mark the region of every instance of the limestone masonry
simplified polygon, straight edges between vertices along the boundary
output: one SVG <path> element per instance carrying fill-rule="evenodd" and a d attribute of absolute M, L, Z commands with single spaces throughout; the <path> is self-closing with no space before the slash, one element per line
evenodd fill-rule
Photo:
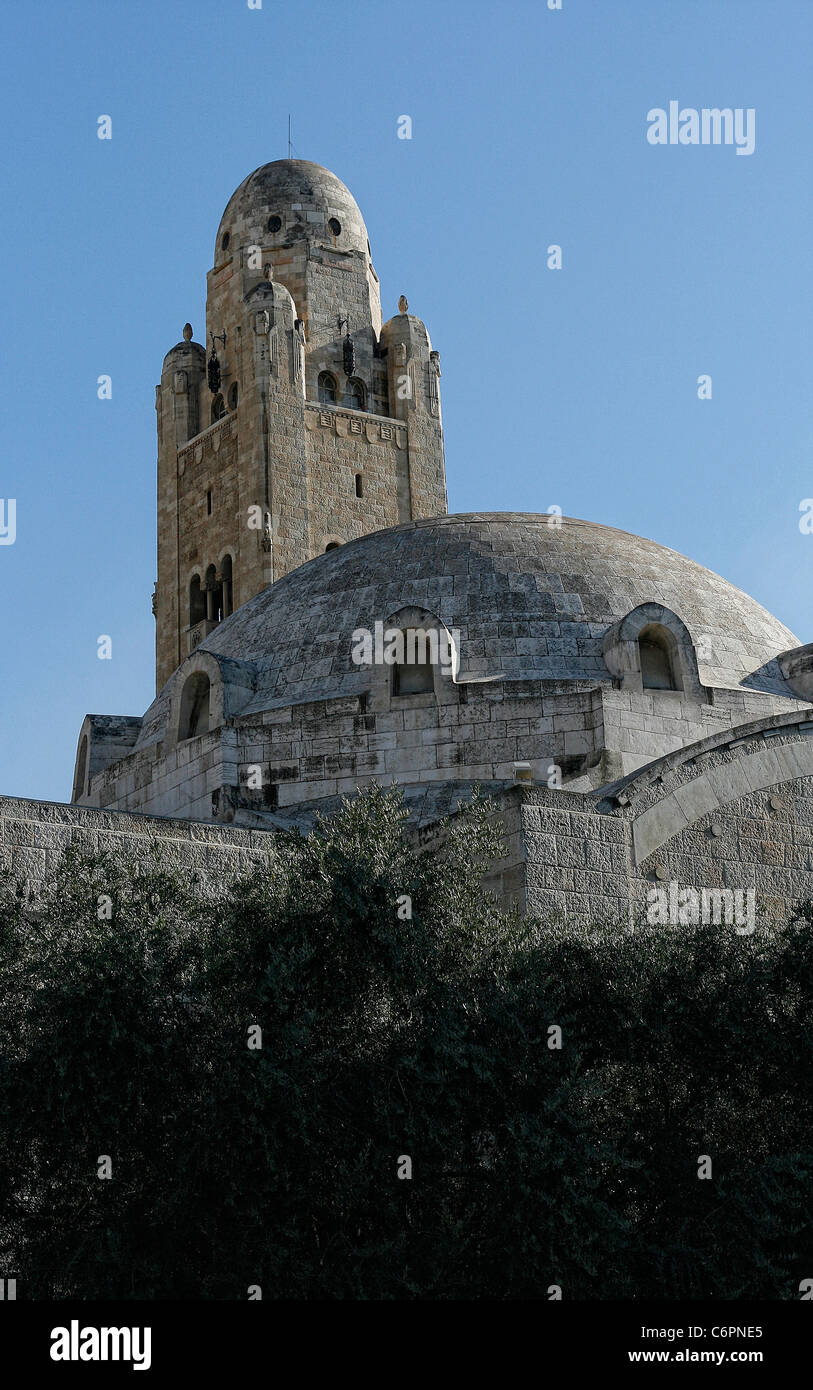
<path fill-rule="evenodd" d="M 813 890 L 813 651 L 742 591 L 676 552 L 623 531 L 569 518 L 508 513 L 447 516 L 438 354 L 405 300 L 385 324 L 365 223 L 351 193 L 331 172 L 305 161 L 279 160 L 254 171 L 231 197 L 218 229 L 208 282 L 205 344 L 194 342 L 190 325 L 165 359 L 156 398 L 158 434 L 158 578 L 155 592 L 157 696 L 143 717 L 88 714 L 80 731 L 71 808 L 9 799 L 0 803 L 3 855 L 35 887 L 67 843 L 144 845 L 157 837 L 179 862 L 216 875 L 262 854 L 269 832 L 296 825 L 306 829 L 344 795 L 374 781 L 402 785 L 419 840 L 427 844 L 479 783 L 506 827 L 505 858 L 493 866 L 492 888 L 533 912 L 585 917 L 641 915 L 652 885 L 677 883 L 697 889 L 755 889 L 762 918 L 785 919 Z M 356 638 L 377 628 L 409 639 L 392 660 L 358 663 Z M 449 665 L 437 658 L 438 638 L 454 656 Z"/>

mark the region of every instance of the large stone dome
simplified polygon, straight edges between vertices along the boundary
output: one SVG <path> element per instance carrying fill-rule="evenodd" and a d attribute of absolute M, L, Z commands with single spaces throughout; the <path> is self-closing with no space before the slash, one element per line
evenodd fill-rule
<path fill-rule="evenodd" d="M 215 265 L 220 261 L 225 250 L 233 246 L 276 244 L 282 246 L 304 239 L 327 240 L 341 250 L 369 253 L 367 231 L 358 205 L 345 184 L 328 169 L 309 161 L 282 159 L 261 166 L 243 180 L 227 204 L 218 229 L 215 250 Z"/>
<path fill-rule="evenodd" d="M 480 681 L 492 678 L 590 682 L 612 680 L 601 649 L 608 630 L 639 605 L 653 601 L 669 608 L 682 620 L 698 650 L 700 679 L 708 686 L 740 686 L 791 696 L 775 661 L 777 654 L 799 644 L 793 633 L 737 587 L 679 553 L 648 540 L 605 526 L 564 517 L 558 527 L 546 515 L 516 513 L 478 513 L 423 520 L 367 535 L 309 561 L 244 604 L 203 642 L 200 649 L 259 666 L 259 681 L 252 709 L 359 693 L 369 684 L 369 671 L 352 664 L 351 635 L 356 628 L 370 628 L 411 604 L 431 612 L 460 634 L 458 681 Z"/>

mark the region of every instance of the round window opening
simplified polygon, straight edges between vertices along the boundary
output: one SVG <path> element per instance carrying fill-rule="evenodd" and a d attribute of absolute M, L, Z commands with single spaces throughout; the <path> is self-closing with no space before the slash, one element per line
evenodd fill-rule
<path fill-rule="evenodd" d="M 277 215 L 273 215 L 268 219 L 267 230 L 271 233 L 276 233 L 281 229 L 282 223 L 281 218 Z"/>
<path fill-rule="evenodd" d="M 328 222 L 328 226 L 332 234 L 337 237 L 341 232 L 341 224 L 337 218 L 331 217 Z"/>
<path fill-rule="evenodd" d="M 224 252 L 227 251 L 230 243 L 230 236 L 229 231 L 223 234 L 221 242 L 221 247 Z"/>

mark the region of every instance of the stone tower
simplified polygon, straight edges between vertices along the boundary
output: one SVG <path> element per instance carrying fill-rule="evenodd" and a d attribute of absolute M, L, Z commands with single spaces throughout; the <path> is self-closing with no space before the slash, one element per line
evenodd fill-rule
<path fill-rule="evenodd" d="M 364 221 L 350 191 L 328 170 L 304 160 L 279 160 L 259 168 L 240 185 L 228 203 L 217 232 L 213 267 L 207 277 L 206 347 L 193 341 L 191 326 L 165 359 L 156 398 L 158 433 L 158 578 L 153 604 L 156 620 L 156 683 L 159 691 L 183 660 L 232 611 L 287 572 L 344 541 L 411 520 L 447 513 L 438 359 L 424 325 L 400 299 L 400 312 L 382 326 L 380 292 Z"/>

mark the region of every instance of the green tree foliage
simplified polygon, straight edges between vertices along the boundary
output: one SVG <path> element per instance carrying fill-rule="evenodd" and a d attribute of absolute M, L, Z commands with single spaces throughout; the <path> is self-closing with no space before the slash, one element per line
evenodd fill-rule
<path fill-rule="evenodd" d="M 794 1298 L 801 1278 L 813 1275 L 812 1057 L 813 929 L 809 912 L 791 927 L 740 936 L 725 928 L 583 927 L 531 922 L 500 912 L 479 885 L 499 846 L 485 805 L 453 821 L 440 848 L 418 855 L 406 834 L 400 795 L 375 789 L 359 795 L 306 839 L 295 833 L 273 839 L 266 861 L 241 880 L 206 890 L 161 863 L 69 854 L 47 893 L 28 903 L 6 882 L 0 907 L 0 1272 L 18 1277 L 21 1297 L 244 1299 L 259 1284 L 265 1298 L 547 1298 L 554 1284 L 569 1298 Z M 711 1180 L 697 1178 L 701 1154 L 712 1158 Z M 112 1159 L 112 1179 L 97 1176 L 102 1154 Z M 259 1024 L 262 1048 L 247 1045 Z"/>

